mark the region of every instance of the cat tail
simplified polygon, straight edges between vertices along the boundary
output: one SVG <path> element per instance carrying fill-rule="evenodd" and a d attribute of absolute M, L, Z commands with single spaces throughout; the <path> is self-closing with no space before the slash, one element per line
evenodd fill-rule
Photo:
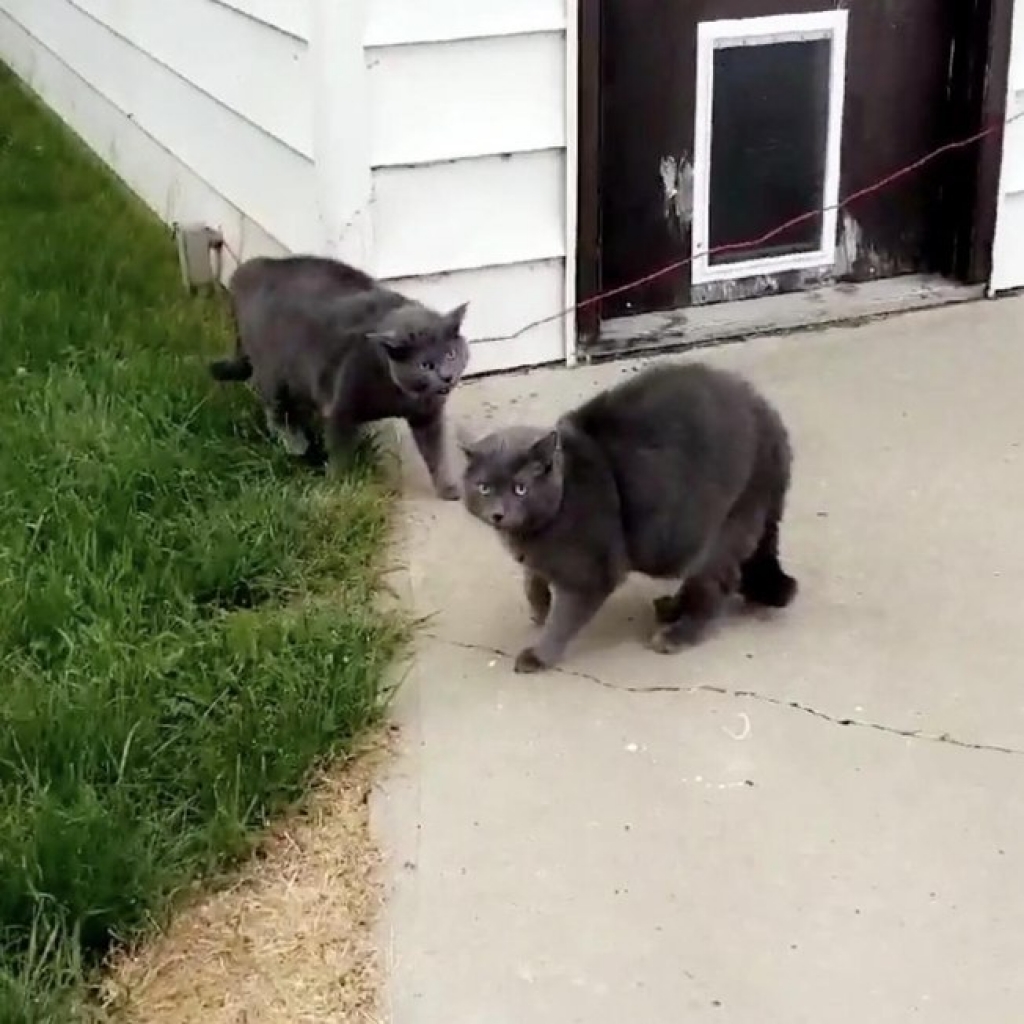
<path fill-rule="evenodd" d="M 766 524 L 755 551 L 741 567 L 740 592 L 748 602 L 772 608 L 784 608 L 791 604 L 798 592 L 798 582 L 782 568 L 779 557 L 779 535 L 780 519 L 772 516 Z"/>
<path fill-rule="evenodd" d="M 251 361 L 243 349 L 236 324 L 235 337 L 235 353 L 233 357 L 214 361 L 209 364 L 209 371 L 214 380 L 222 382 L 244 382 L 251 378 L 253 370 Z"/>
<path fill-rule="evenodd" d="M 240 352 L 234 357 L 215 361 L 209 364 L 209 371 L 214 380 L 222 382 L 241 382 L 249 380 L 252 375 L 253 368 L 248 356 Z"/>
<path fill-rule="evenodd" d="M 762 455 L 764 478 L 761 482 L 762 487 L 767 482 L 767 508 L 761 534 L 752 555 L 741 565 L 740 592 L 748 603 L 773 608 L 783 608 L 792 603 L 798 592 L 798 581 L 784 570 L 780 558 L 780 529 L 784 517 L 793 456 L 785 426 L 775 408 L 761 402 L 762 428 L 767 443 Z"/>

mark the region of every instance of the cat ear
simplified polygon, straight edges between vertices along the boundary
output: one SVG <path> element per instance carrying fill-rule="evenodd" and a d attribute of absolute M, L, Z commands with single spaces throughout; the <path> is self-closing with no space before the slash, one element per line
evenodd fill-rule
<path fill-rule="evenodd" d="M 446 326 L 453 335 L 461 333 L 462 327 L 468 307 L 468 302 L 462 304 L 444 316 Z"/>
<path fill-rule="evenodd" d="M 408 342 L 394 331 L 372 331 L 367 334 L 368 340 L 380 345 L 389 357 L 396 360 L 401 360 L 409 355 L 410 349 Z"/>
<path fill-rule="evenodd" d="M 552 430 L 533 444 L 530 449 L 531 460 L 535 462 L 543 474 L 551 471 L 561 446 L 560 436 L 557 430 Z"/>

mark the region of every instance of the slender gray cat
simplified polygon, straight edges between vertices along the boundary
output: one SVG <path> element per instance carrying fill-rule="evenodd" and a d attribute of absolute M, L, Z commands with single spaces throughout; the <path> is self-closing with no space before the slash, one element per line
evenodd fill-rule
<path fill-rule="evenodd" d="M 406 419 L 439 496 L 454 501 L 460 493 L 449 468 L 445 411 L 447 397 L 461 379 L 469 360 L 469 347 L 461 332 L 468 303 L 443 315 L 384 286 L 365 273 L 340 261 L 303 255 L 279 259 L 255 258 L 240 265 L 229 285 L 236 326 L 235 357 L 212 362 L 210 372 L 217 381 L 250 381 L 263 405 L 271 431 L 281 436 L 290 451 L 317 465 L 339 455 L 348 447 L 360 425 L 387 418 Z"/>
<path fill-rule="evenodd" d="M 650 641 L 656 651 L 668 654 L 698 640 L 737 590 L 749 603 L 782 608 L 794 598 L 798 583 L 781 568 L 778 548 L 792 461 L 787 431 L 777 411 L 742 378 L 701 364 L 659 364 L 600 394 L 560 419 L 555 429 L 508 427 L 462 447 L 467 455 L 463 492 L 468 511 L 495 529 L 525 571 L 526 597 L 535 623 L 543 627 L 538 640 L 515 659 L 516 672 L 535 672 L 559 663 L 568 644 L 632 570 L 659 579 L 682 580 L 678 590 L 655 601 L 656 629 Z"/>

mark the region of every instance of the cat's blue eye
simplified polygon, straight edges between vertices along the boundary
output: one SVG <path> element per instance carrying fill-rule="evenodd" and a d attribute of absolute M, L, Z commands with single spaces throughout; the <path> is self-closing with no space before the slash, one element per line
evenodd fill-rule
<path fill-rule="evenodd" d="M 516 495 L 520 497 L 524 496 L 528 489 L 526 484 L 521 482 L 517 482 L 514 486 L 513 490 Z"/>
<path fill-rule="evenodd" d="M 491 488 L 489 484 L 482 482 L 477 484 L 477 489 L 479 493 L 483 495 L 487 495 L 491 493 Z"/>

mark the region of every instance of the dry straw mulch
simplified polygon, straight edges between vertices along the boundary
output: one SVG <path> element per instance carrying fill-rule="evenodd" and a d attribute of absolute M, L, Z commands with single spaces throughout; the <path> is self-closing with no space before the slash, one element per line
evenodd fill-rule
<path fill-rule="evenodd" d="M 181 911 L 163 934 L 113 965 L 106 987 L 106 1002 L 131 1024 L 379 1024 L 380 966 L 372 929 L 382 900 L 378 878 L 379 855 L 369 835 L 369 795 L 386 750 L 383 742 L 321 781 L 299 814 L 278 825 L 233 884 Z"/>

